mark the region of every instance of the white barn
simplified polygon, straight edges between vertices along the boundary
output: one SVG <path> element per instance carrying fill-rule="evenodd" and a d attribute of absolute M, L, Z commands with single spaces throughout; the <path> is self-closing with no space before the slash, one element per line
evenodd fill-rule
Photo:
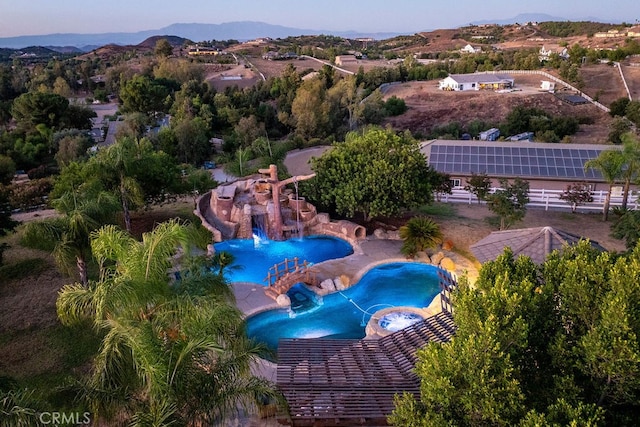
<path fill-rule="evenodd" d="M 439 88 L 442 90 L 456 91 L 479 90 L 494 90 L 511 89 L 514 85 L 514 79 L 510 75 L 502 74 L 493 74 L 476 73 L 472 74 L 452 74 L 439 82 Z"/>

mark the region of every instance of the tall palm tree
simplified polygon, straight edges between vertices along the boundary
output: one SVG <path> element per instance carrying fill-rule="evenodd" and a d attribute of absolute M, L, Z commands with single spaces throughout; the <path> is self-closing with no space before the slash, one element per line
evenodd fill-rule
<path fill-rule="evenodd" d="M 98 154 L 94 163 L 101 175 L 115 177 L 116 192 L 120 200 L 122 207 L 123 217 L 126 231 L 131 233 L 131 208 L 137 206 L 142 205 L 144 201 L 143 192 L 141 186 L 135 178 L 135 169 L 139 163 L 137 162 L 149 147 L 146 141 L 136 140 L 129 137 L 125 137 L 120 139 L 114 144 Z"/>
<path fill-rule="evenodd" d="M 584 166 L 585 170 L 594 169 L 599 171 L 609 186 L 603 209 L 603 221 L 607 221 L 609 211 L 611 195 L 613 187 L 617 181 L 622 177 L 625 160 L 624 155 L 621 151 L 615 150 L 606 150 L 601 152 L 597 158 L 587 161 Z"/>
<path fill-rule="evenodd" d="M 24 230 L 23 239 L 26 244 L 37 246 L 47 239 L 53 243 L 53 254 L 59 268 L 65 273 L 71 275 L 75 268 L 79 276 L 80 283 L 84 286 L 88 285 L 87 266 L 87 259 L 90 255 L 90 234 L 102 226 L 115 221 L 115 215 L 119 208 L 117 201 L 111 194 L 104 192 L 93 194 L 77 191 L 66 193 L 51 203 L 60 215 L 59 217 L 36 222 L 27 223 Z"/>
<path fill-rule="evenodd" d="M 191 295 L 183 290 L 194 288 L 182 282 L 179 287 L 169 279 L 168 271 L 181 254 L 190 263 L 195 261 L 190 255 L 190 235 L 185 225 L 174 220 L 159 225 L 153 232 L 144 234 L 140 243 L 121 230 L 108 226 L 92 234 L 92 251 L 101 268 L 100 279 L 87 288 L 69 284 L 61 290 L 57 303 L 58 314 L 63 323 L 70 324 L 89 318 L 104 335 L 101 347 L 93 365 L 93 372 L 86 385 L 86 395 L 96 413 L 108 416 L 114 406 L 126 412 L 134 425 L 167 425 L 173 422 L 184 424 L 220 420 L 242 405 L 249 405 L 259 396 L 277 396 L 272 385 L 251 375 L 249 367 L 263 349 L 246 338 L 242 316 L 232 303 L 231 293 L 212 286 L 208 292 Z M 221 279 L 220 275 L 194 262 L 187 273 L 182 275 L 181 282 L 202 281 L 206 275 L 213 281 Z"/>
<path fill-rule="evenodd" d="M 625 161 L 622 174 L 624 181 L 622 205 L 622 209 L 626 211 L 631 183 L 637 180 L 640 172 L 640 140 L 636 134 L 632 132 L 627 132 L 621 136 L 623 147 L 622 151 Z"/>

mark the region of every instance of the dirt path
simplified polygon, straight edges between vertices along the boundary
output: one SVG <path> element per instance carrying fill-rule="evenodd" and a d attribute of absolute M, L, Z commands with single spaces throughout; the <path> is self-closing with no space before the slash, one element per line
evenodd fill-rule
<path fill-rule="evenodd" d="M 42 210 L 39 210 L 27 212 L 22 212 L 14 214 L 10 217 L 14 220 L 20 222 L 28 222 L 34 220 L 44 219 L 53 217 L 58 215 L 54 209 L 46 209 Z"/>

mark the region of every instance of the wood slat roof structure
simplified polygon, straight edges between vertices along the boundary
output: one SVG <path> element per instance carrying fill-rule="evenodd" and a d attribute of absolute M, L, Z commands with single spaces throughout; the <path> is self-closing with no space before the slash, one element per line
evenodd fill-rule
<path fill-rule="evenodd" d="M 393 396 L 407 391 L 418 396 L 421 382 L 413 371 L 417 360 L 416 351 L 430 342 L 442 343 L 449 341 L 455 331 L 452 313 L 444 311 L 411 326 L 380 339 L 348 340 L 326 339 L 282 339 L 278 347 L 277 385 L 283 393 L 289 405 L 289 417 L 279 417 L 278 422 L 293 426 L 322 426 L 387 425 L 387 417 L 394 409 Z"/>

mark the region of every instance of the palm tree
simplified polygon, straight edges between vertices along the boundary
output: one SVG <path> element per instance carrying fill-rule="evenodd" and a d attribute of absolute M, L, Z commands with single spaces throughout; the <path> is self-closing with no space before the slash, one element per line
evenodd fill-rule
<path fill-rule="evenodd" d="M 611 195 L 614 184 L 618 181 L 622 175 L 625 162 L 624 154 L 620 151 L 616 150 L 606 150 L 601 152 L 597 158 L 587 161 L 584 166 L 585 170 L 591 169 L 595 169 L 599 171 L 609 186 L 603 209 L 603 221 L 607 221 L 608 217 Z"/>
<path fill-rule="evenodd" d="M 95 162 L 95 166 L 100 174 L 111 177 L 115 177 L 116 181 L 115 186 L 122 208 L 124 222 L 126 231 L 131 233 L 131 208 L 143 204 L 144 200 L 142 188 L 138 181 L 134 178 L 137 162 L 148 147 L 145 141 L 141 141 L 126 137 L 119 140 L 97 156 Z"/>
<path fill-rule="evenodd" d="M 627 207 L 629 192 L 631 183 L 637 179 L 640 172 L 640 139 L 632 132 L 627 132 L 621 136 L 623 147 L 622 151 L 625 161 L 622 174 L 624 179 L 622 206 L 622 210 L 625 211 Z"/>
<path fill-rule="evenodd" d="M 90 234 L 102 226 L 115 221 L 115 214 L 119 209 L 117 201 L 112 195 L 106 192 L 101 192 L 96 195 L 76 191 L 63 194 L 60 198 L 54 200 L 52 204 L 60 216 L 55 218 L 29 223 L 25 226 L 23 237 L 25 244 L 32 246 L 41 246 L 44 241 L 54 242 L 53 249 L 53 255 L 60 270 L 69 275 L 73 274 L 74 268 L 78 272 L 80 283 L 84 286 L 88 285 L 87 266 L 87 259 L 90 255 Z"/>
<path fill-rule="evenodd" d="M 235 264 L 235 257 L 232 253 L 225 251 L 219 251 L 214 254 L 211 260 L 212 268 L 216 270 L 219 276 L 223 276 L 225 271 L 235 271 L 242 270 L 244 267 L 241 265 Z"/>
<path fill-rule="evenodd" d="M 408 220 L 406 224 L 399 228 L 399 236 L 404 240 L 401 251 L 405 255 L 412 257 L 418 252 L 428 248 L 432 248 L 443 242 L 443 235 L 438 224 L 429 218 L 421 216 L 417 216 Z"/>
<path fill-rule="evenodd" d="M 144 234 L 140 243 L 121 230 L 108 226 L 92 234 L 91 248 L 100 266 L 100 279 L 86 288 L 69 284 L 61 290 L 57 303 L 58 314 L 63 323 L 72 324 L 89 318 L 104 335 L 100 350 L 93 364 L 93 373 L 87 382 L 85 396 L 92 404 L 94 412 L 108 417 L 114 407 L 126 411 L 134 425 L 167 425 L 173 422 L 183 424 L 219 420 L 243 405 L 248 406 L 259 396 L 277 397 L 271 383 L 251 376 L 250 364 L 265 350 L 246 338 L 242 315 L 232 303 L 234 299 L 227 288 L 210 287 L 207 291 L 192 295 L 184 291 L 195 288 L 189 281 L 222 280 L 221 276 L 197 262 L 200 258 L 190 256 L 191 242 L 187 226 L 174 220 L 159 225 L 153 232 Z M 180 286 L 173 285 L 167 272 L 176 262 L 180 265 L 189 264 L 188 274 L 183 274 Z"/>

